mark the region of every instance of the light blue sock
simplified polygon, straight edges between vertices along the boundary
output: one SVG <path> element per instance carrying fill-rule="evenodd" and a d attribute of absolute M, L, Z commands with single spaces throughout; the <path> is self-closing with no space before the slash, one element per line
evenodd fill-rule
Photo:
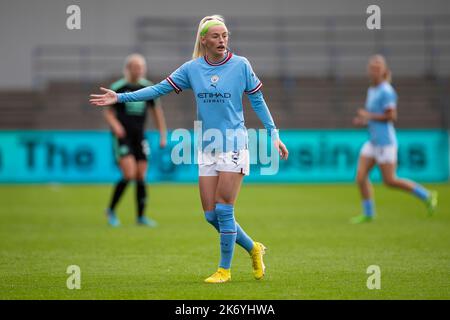
<path fill-rule="evenodd" d="M 213 210 L 211 211 L 206 211 L 204 212 L 205 216 L 205 218 L 209 224 L 210 223 L 218 232 L 219 230 L 219 226 L 216 212 Z"/>
<path fill-rule="evenodd" d="M 237 234 L 236 239 L 236 243 L 242 247 L 247 251 L 250 253 L 253 248 L 253 241 L 246 233 L 236 221 L 236 228 Z M 217 215 L 214 211 L 205 211 L 205 217 L 208 222 L 218 231 L 219 231 L 219 226 L 218 222 Z"/>
<path fill-rule="evenodd" d="M 234 209 L 233 205 L 217 203 L 215 207 L 215 211 L 217 215 L 220 233 L 220 237 L 221 257 L 219 267 L 226 269 L 230 269 L 233 256 L 236 239 L 237 235 L 236 228 L 236 224 L 234 216 Z"/>
<path fill-rule="evenodd" d="M 417 183 L 412 191 L 413 194 L 422 200 L 426 201 L 429 197 L 429 192 L 422 186 L 418 184 Z"/>
<path fill-rule="evenodd" d="M 237 233 L 236 243 L 238 244 L 250 253 L 253 248 L 254 241 L 251 239 L 236 221 Z"/>
<path fill-rule="evenodd" d="M 371 199 L 364 199 L 363 202 L 363 211 L 365 216 L 369 217 L 373 217 L 375 213 L 374 204 L 373 200 Z"/>

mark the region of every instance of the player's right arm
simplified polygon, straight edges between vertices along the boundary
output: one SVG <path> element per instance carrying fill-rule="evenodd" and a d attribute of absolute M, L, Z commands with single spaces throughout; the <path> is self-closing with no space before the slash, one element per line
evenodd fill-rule
<path fill-rule="evenodd" d="M 359 118 L 364 122 L 366 122 L 370 120 L 384 122 L 392 122 L 396 121 L 397 117 L 397 112 L 395 107 L 390 107 L 392 108 L 386 108 L 382 114 L 368 112 L 367 110 L 363 109 L 358 109 L 358 118 Z"/>
<path fill-rule="evenodd" d="M 104 94 L 91 94 L 89 100 L 92 105 L 99 106 L 107 106 L 112 105 L 118 103 L 141 101 L 153 100 L 170 92 L 174 90 L 166 79 L 158 84 L 141 89 L 133 92 L 121 93 L 118 94 L 112 90 L 101 87 L 100 86 L 100 90 L 104 92 Z"/>
<path fill-rule="evenodd" d="M 395 122 L 397 119 L 397 95 L 395 91 L 391 88 L 386 88 L 382 93 L 382 101 L 381 99 L 383 113 L 376 113 L 370 112 L 363 108 L 357 109 L 357 116 L 353 120 L 353 124 L 358 126 L 362 126 L 366 125 L 368 121 L 389 122 Z"/>
<path fill-rule="evenodd" d="M 112 105 L 116 103 L 120 103 L 153 100 L 174 91 L 178 93 L 185 89 L 191 88 L 188 75 L 188 69 L 189 61 L 180 67 L 164 80 L 157 84 L 133 92 L 121 93 L 118 94 L 112 90 L 101 87 L 100 89 L 105 93 L 103 94 L 90 94 L 90 104 L 97 106 L 105 106 Z"/>
<path fill-rule="evenodd" d="M 359 115 L 358 113 L 353 119 L 352 121 L 353 125 L 359 127 L 363 127 L 367 125 L 367 120 Z"/>

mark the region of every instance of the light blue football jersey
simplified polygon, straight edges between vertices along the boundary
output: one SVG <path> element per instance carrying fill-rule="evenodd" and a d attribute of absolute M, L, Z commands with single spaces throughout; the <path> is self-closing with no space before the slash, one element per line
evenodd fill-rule
<path fill-rule="evenodd" d="M 392 108 L 397 108 L 397 94 L 391 85 L 387 82 L 383 82 L 374 88 L 373 86 L 368 89 L 366 103 L 366 110 L 369 112 L 379 114 L 384 114 L 387 109 Z M 395 130 L 392 121 L 380 121 L 370 120 L 368 123 L 369 136 L 372 144 L 378 146 L 397 145 L 397 140 Z"/>
<path fill-rule="evenodd" d="M 195 96 L 197 107 L 197 120 L 202 122 L 202 129 L 204 133 L 209 129 L 221 131 L 223 139 L 221 143 L 224 151 L 230 151 L 246 149 L 248 143 L 247 130 L 244 123 L 244 119 L 242 99 L 244 92 L 248 95 L 253 108 L 265 127 L 274 138 L 278 139 L 278 132 L 261 92 L 262 83 L 254 73 L 250 64 L 246 58 L 227 52 L 223 60 L 217 63 L 213 63 L 204 56 L 185 63 L 159 84 L 130 93 L 118 94 L 119 102 L 150 100 L 173 91 L 177 93 L 191 88 Z M 211 138 L 211 141 L 202 143 L 203 148 L 215 140 Z"/>

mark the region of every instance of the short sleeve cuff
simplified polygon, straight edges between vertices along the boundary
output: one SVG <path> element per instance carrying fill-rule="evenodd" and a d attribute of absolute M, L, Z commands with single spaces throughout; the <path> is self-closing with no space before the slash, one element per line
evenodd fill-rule
<path fill-rule="evenodd" d="M 166 78 L 166 79 L 173 88 L 178 95 L 182 90 L 173 80 L 170 76 Z"/>
<path fill-rule="evenodd" d="M 391 104 L 387 104 L 384 108 L 384 110 L 395 109 L 396 109 L 396 104 L 394 103 L 389 103 Z"/>
<path fill-rule="evenodd" d="M 262 82 L 259 82 L 257 86 L 256 84 L 256 87 L 251 90 L 247 91 L 245 91 L 246 94 L 251 95 L 257 92 L 261 89 L 262 85 L 263 85 Z"/>

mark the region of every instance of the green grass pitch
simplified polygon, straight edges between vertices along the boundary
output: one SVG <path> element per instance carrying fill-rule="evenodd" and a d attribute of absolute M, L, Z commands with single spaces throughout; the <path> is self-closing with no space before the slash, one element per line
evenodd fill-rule
<path fill-rule="evenodd" d="M 111 186 L 70 186 L 66 185 L 0 186 L 0 299 L 450 299 L 450 184 L 428 185 L 440 192 L 440 206 L 435 217 L 427 217 L 425 207 L 420 201 L 405 193 L 388 189 L 380 185 L 376 186 L 377 221 L 364 225 L 349 225 L 348 219 L 360 212 L 358 192 L 354 185 L 258 185 L 244 184 L 236 206 L 236 216 L 242 227 L 256 240 L 263 242 L 268 248 L 265 260 L 267 268 L 266 277 L 261 281 L 253 280 L 249 256 L 242 248 L 236 247 L 232 271 L 232 282 L 220 285 L 204 284 L 203 280 L 216 270 L 219 257 L 218 235 L 203 217 L 196 185 L 162 185 L 149 185 L 150 198 L 147 212 L 161 224 L 155 229 L 135 226 L 134 213 L 134 186 L 128 188 L 117 210 L 123 226 L 115 230 L 107 226 L 103 210 L 110 196 Z M 381 290 L 369 290 L 366 285 L 367 277 L 366 271 L 369 265 L 378 265 L 381 269 Z M 78 265 L 81 269 L 81 290 L 69 290 L 66 286 L 68 265 Z"/>

